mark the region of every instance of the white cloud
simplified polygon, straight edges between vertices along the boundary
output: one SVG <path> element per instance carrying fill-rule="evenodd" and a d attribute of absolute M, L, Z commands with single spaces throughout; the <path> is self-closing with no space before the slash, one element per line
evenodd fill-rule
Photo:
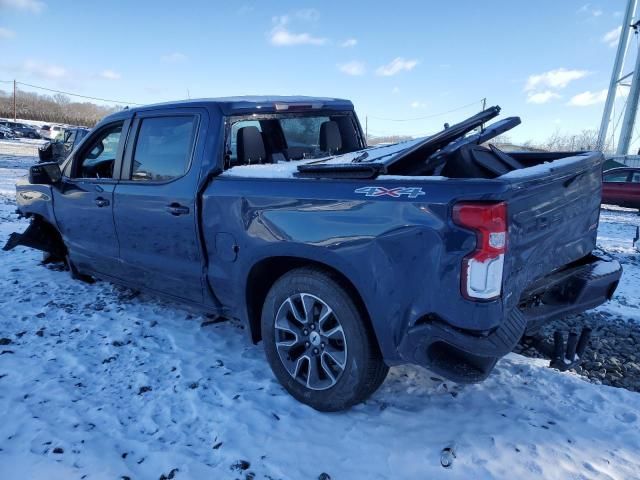
<path fill-rule="evenodd" d="M 568 105 L 573 106 L 581 107 L 594 105 L 602 103 L 606 100 L 608 90 L 606 89 L 599 91 L 595 92 L 587 91 L 574 96 L 569 100 Z"/>
<path fill-rule="evenodd" d="M 50 79 L 60 79 L 68 76 L 68 72 L 63 66 L 48 64 L 43 62 L 32 60 L 26 60 L 20 69 L 23 72 L 38 77 Z"/>
<path fill-rule="evenodd" d="M 161 61 L 168 63 L 177 63 L 185 61 L 189 58 L 184 54 L 180 52 L 171 52 L 173 53 L 166 54 L 162 56 L 161 57 Z"/>
<path fill-rule="evenodd" d="M 302 22 L 311 23 L 317 22 L 320 17 L 319 10 L 312 8 L 298 10 L 288 15 L 275 16 L 272 19 L 274 26 L 268 35 L 270 43 L 275 46 L 317 45 L 318 46 L 327 44 L 329 40 L 323 37 L 315 36 L 307 32 L 294 32 L 289 27 L 292 21 L 298 23 Z"/>
<path fill-rule="evenodd" d="M 22 10 L 27 11 L 33 13 L 38 13 L 42 12 L 46 5 L 42 1 L 36 0 L 0 0 L 0 10 L 5 9 L 11 9 Z"/>
<path fill-rule="evenodd" d="M 313 36 L 308 33 L 293 33 L 284 28 L 276 28 L 271 32 L 270 41 L 274 46 L 284 46 L 309 45 L 314 45 L 319 46 L 327 43 L 327 39 Z"/>
<path fill-rule="evenodd" d="M 358 40 L 354 38 L 349 38 L 340 44 L 340 46 L 345 48 L 357 46 Z"/>
<path fill-rule="evenodd" d="M 415 109 L 419 109 L 426 108 L 427 106 L 427 104 L 419 101 L 413 101 L 410 105 L 411 108 Z"/>
<path fill-rule="evenodd" d="M 340 71 L 348 75 L 355 76 L 359 76 L 364 74 L 366 70 L 365 63 L 358 61 L 352 61 L 343 64 L 339 64 L 338 67 Z"/>
<path fill-rule="evenodd" d="M 385 65 L 381 66 L 376 70 L 376 74 L 380 76 L 392 76 L 397 74 L 403 71 L 411 71 L 418 64 L 418 60 L 408 60 L 401 57 L 397 57 L 389 63 Z"/>
<path fill-rule="evenodd" d="M 616 47 L 618 44 L 620 38 L 622 27 L 620 26 L 608 32 L 600 39 L 611 47 Z"/>
<path fill-rule="evenodd" d="M 7 28 L 1 27 L 0 28 L 0 39 L 9 39 L 14 37 L 15 36 L 15 32 Z"/>
<path fill-rule="evenodd" d="M 121 78 L 121 74 L 112 70 L 108 69 L 103 71 L 100 74 L 101 77 L 110 80 L 118 80 Z"/>
<path fill-rule="evenodd" d="M 540 104 L 544 104 L 554 99 L 561 98 L 559 94 L 549 90 L 535 93 L 530 92 L 527 99 L 527 103 Z"/>
<path fill-rule="evenodd" d="M 525 86 L 525 91 L 532 91 L 539 88 L 556 89 L 563 89 L 571 82 L 582 78 L 588 75 L 589 71 L 561 68 L 535 75 L 530 75 Z"/>

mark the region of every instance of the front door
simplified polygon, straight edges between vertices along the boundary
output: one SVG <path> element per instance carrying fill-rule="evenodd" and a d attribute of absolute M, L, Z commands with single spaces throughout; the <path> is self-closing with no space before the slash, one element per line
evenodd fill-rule
<path fill-rule="evenodd" d="M 207 119 L 206 110 L 185 108 L 137 113 L 134 120 L 123 166 L 121 179 L 114 192 L 114 219 L 119 240 L 123 274 L 128 278 L 135 278 L 137 283 L 157 291 L 195 302 L 203 302 L 203 261 L 198 234 L 196 194 L 199 176 L 199 152 L 204 145 Z"/>
<path fill-rule="evenodd" d="M 118 270 L 119 247 L 113 219 L 113 193 L 117 182 L 114 173 L 119 173 L 119 169 L 124 141 L 123 131 L 129 122 L 119 121 L 104 126 L 95 132 L 84 148 L 75 155 L 68 178 L 64 177 L 60 187 L 53 189 L 56 221 L 72 261 L 76 267 L 82 271 L 114 275 Z"/>

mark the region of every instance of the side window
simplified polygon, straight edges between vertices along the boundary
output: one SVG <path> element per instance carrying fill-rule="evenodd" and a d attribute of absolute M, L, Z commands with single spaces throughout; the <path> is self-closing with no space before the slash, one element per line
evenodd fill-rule
<path fill-rule="evenodd" d="M 626 182 L 627 180 L 628 175 L 628 171 L 625 171 L 621 172 L 616 172 L 604 175 L 604 182 Z"/>
<path fill-rule="evenodd" d="M 184 175 L 188 170 L 195 133 L 195 116 L 169 116 L 145 118 L 141 120 L 134 151 L 131 179 L 135 181 L 167 181 Z"/>
<path fill-rule="evenodd" d="M 87 148 L 82 151 L 77 160 L 74 175 L 77 178 L 113 178 L 113 172 L 118 150 L 119 143 L 122 131 L 123 122 L 117 122 L 104 129 L 95 139 L 91 141 Z"/>
<path fill-rule="evenodd" d="M 636 183 L 640 183 L 640 172 L 634 172 L 632 175 L 631 182 Z"/>

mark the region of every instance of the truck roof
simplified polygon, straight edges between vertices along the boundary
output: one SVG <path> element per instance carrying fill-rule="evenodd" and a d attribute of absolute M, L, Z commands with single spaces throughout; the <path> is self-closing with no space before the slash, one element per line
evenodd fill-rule
<path fill-rule="evenodd" d="M 344 99 L 325 97 L 299 96 L 240 96 L 205 98 L 174 101 L 141 106 L 115 113 L 105 118 L 111 120 L 116 119 L 126 112 L 134 112 L 158 109 L 193 107 L 218 107 L 224 115 L 240 114 L 257 110 L 266 113 L 283 112 L 292 106 L 306 106 L 313 109 L 346 110 L 353 110 L 353 105 L 351 101 Z"/>

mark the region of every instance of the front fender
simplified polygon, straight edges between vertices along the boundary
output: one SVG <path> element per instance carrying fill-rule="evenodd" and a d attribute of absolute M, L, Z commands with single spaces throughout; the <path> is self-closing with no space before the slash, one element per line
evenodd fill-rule
<path fill-rule="evenodd" d="M 57 227 L 53 206 L 52 185 L 31 184 L 25 179 L 21 179 L 16 184 L 16 198 L 17 208 L 20 214 L 28 217 L 36 215 L 40 216 L 48 223 Z"/>

